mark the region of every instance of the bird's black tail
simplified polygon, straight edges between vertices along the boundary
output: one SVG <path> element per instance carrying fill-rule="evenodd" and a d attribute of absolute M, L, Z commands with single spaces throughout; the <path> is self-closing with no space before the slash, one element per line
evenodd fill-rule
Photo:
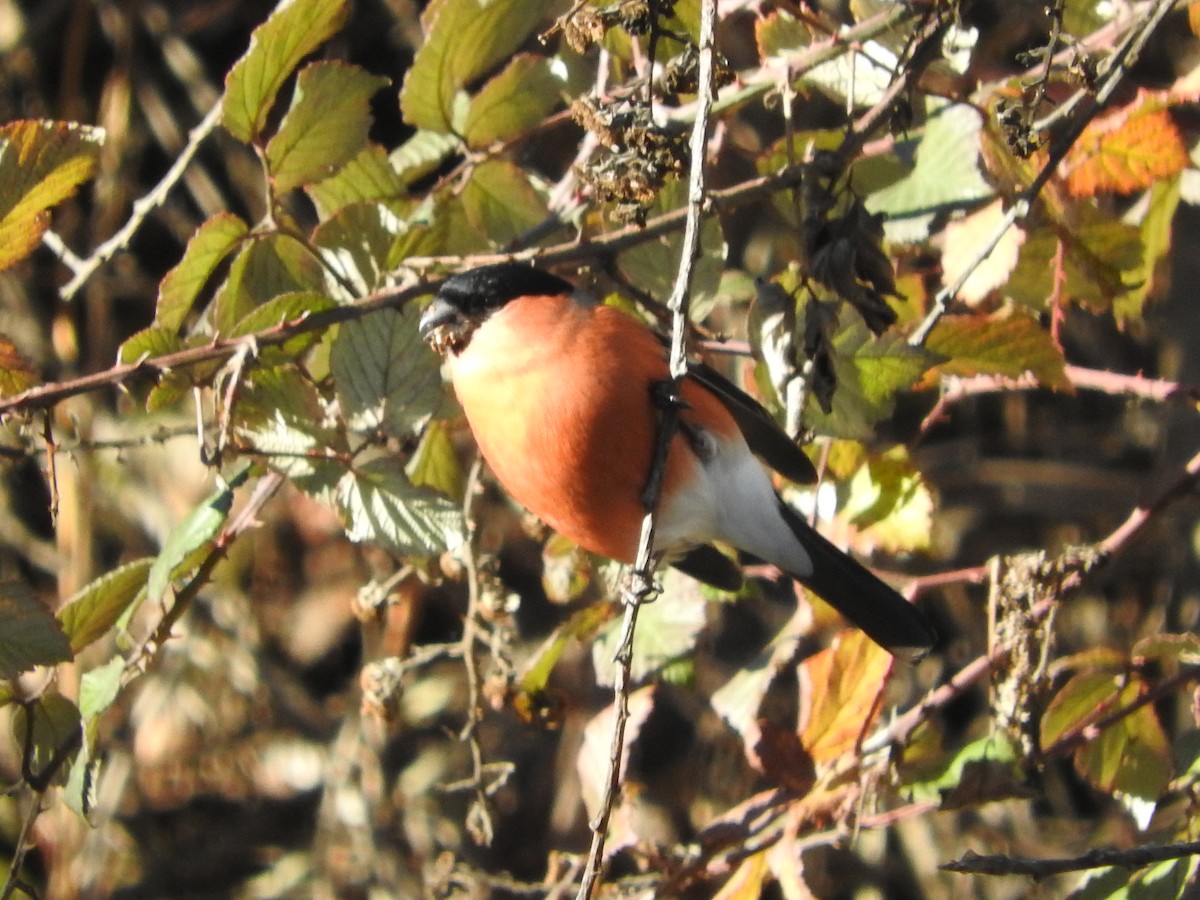
<path fill-rule="evenodd" d="M 780 499 L 779 504 L 783 517 L 812 560 L 812 574 L 802 577 L 793 572 L 792 576 L 819 595 L 873 640 L 895 655 L 920 658 L 936 644 L 937 635 L 926 616 L 894 590 L 814 530 Z"/>

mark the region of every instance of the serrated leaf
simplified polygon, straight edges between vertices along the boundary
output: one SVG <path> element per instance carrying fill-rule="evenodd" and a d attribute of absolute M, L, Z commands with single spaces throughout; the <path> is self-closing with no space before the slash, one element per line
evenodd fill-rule
<path fill-rule="evenodd" d="M 268 143 L 265 156 L 268 174 L 278 194 L 327 178 L 365 149 L 371 118 L 369 98 L 389 84 L 386 78 L 369 74 L 357 66 L 339 62 L 318 62 L 305 67 L 298 76 L 291 105 L 277 132 Z"/>
<path fill-rule="evenodd" d="M 435 131 L 419 130 L 389 154 L 389 160 L 405 184 L 411 184 L 436 170 L 448 156 L 462 149 L 462 141 L 456 136 Z"/>
<path fill-rule="evenodd" d="M 482 163 L 474 168 L 462 195 L 462 203 L 467 219 L 476 232 L 494 246 L 506 246 L 545 220 L 549 213 L 545 197 L 534 188 L 527 173 L 507 160 L 494 159 Z"/>
<path fill-rule="evenodd" d="M 282 0 L 268 20 L 252 32 L 248 50 L 229 72 L 222 102 L 222 125 L 245 144 L 259 141 L 279 89 L 303 59 L 342 27 L 349 12 L 349 4 L 344 0 Z"/>
<path fill-rule="evenodd" d="M 488 81 L 472 99 L 463 127 L 464 138 L 470 147 L 482 148 L 520 135 L 542 122 L 559 103 L 563 82 L 554 74 L 549 59 L 528 54 L 519 54 L 497 75 Z"/>
<path fill-rule="evenodd" d="M 53 613 L 36 598 L 28 586 L 18 582 L 9 581 L 0 583 L 0 680 L 9 680 L 36 666 L 57 664 L 73 659 L 71 645 Z"/>
<path fill-rule="evenodd" d="M 1085 741 L 1077 750 L 1074 757 L 1077 770 L 1100 790 L 1121 795 L 1127 804 L 1129 798 L 1151 804 L 1161 796 L 1173 776 L 1169 743 L 1152 705 L 1146 705 L 1102 729 L 1096 738 Z M 1116 709 L 1126 708 L 1148 689 L 1140 678 L 1132 678 L 1111 697 L 1111 706 Z"/>
<path fill-rule="evenodd" d="M 171 530 L 160 552 L 151 565 L 147 579 L 147 598 L 154 603 L 160 602 L 179 566 L 193 554 L 205 547 L 216 536 L 228 517 L 234 499 L 234 489 L 244 481 L 249 473 L 249 466 L 245 466 L 195 508 Z"/>
<path fill-rule="evenodd" d="M 1177 174 L 1189 165 L 1187 147 L 1167 107 L 1168 98 L 1164 93 L 1141 90 L 1133 102 L 1096 118 L 1089 124 L 1071 148 L 1064 163 L 1068 192 L 1077 197 L 1090 197 L 1106 192 L 1126 194 L 1145 189 L 1157 181 Z"/>
<path fill-rule="evenodd" d="M 37 775 L 45 775 L 47 768 L 58 753 L 81 742 L 81 720 L 79 710 L 71 701 L 57 693 L 45 693 L 30 707 L 18 707 L 12 719 L 13 736 L 18 746 L 25 747 L 32 726 L 30 769 Z M 52 783 L 63 784 L 69 770 L 63 764 L 56 772 Z M 32 724 L 29 718 L 32 710 Z M 69 757 L 61 762 L 69 762 Z"/>
<path fill-rule="evenodd" d="M 873 338 L 859 316 L 844 315 L 850 324 L 838 332 L 834 339 L 834 365 L 837 377 L 837 387 L 833 396 L 831 413 L 825 415 L 814 397 L 810 397 L 806 420 L 817 434 L 864 440 L 874 435 L 874 425 L 892 414 L 897 393 L 916 384 L 937 359 L 924 351 L 909 346 L 901 335 L 889 333 Z"/>
<path fill-rule="evenodd" d="M 930 334 L 925 346 L 932 352 L 946 358 L 935 370 L 941 374 L 962 376 L 993 375 L 1016 378 L 1030 371 L 1043 386 L 1058 389 L 1068 389 L 1070 385 L 1065 373 L 1065 359 L 1050 335 L 1033 317 L 1013 310 L 985 316 L 956 315 L 943 317 Z"/>
<path fill-rule="evenodd" d="M 765 63 L 769 58 L 785 56 L 808 46 L 811 41 L 811 35 L 806 25 L 786 10 L 777 10 L 755 20 L 755 38 L 760 59 Z"/>
<path fill-rule="evenodd" d="M 80 184 L 93 176 L 105 133 L 103 129 L 74 123 L 43 120 L 21 120 L 0 125 L 0 271 L 7 269 L 35 249 L 50 223 L 48 210 L 72 195 Z"/>
<path fill-rule="evenodd" d="M 40 379 L 37 370 L 33 365 L 7 336 L 0 334 L 0 397 L 14 396 L 37 384 Z"/>
<path fill-rule="evenodd" d="M 345 206 L 362 201 L 398 201 L 407 197 L 406 183 L 390 161 L 387 152 L 377 144 L 368 143 L 357 155 L 328 178 L 307 186 L 306 191 L 316 206 L 323 222 Z"/>
<path fill-rule="evenodd" d="M 108 632 L 143 591 L 154 559 L 147 557 L 121 566 L 97 578 L 70 598 L 56 614 L 69 641 L 73 652 L 77 653 Z"/>
<path fill-rule="evenodd" d="M 279 295 L 254 309 L 235 325 L 229 334 L 230 337 L 255 334 L 273 329 L 283 324 L 297 322 L 319 312 L 330 309 L 337 305 L 331 298 L 322 293 L 310 291 L 299 291 Z M 322 336 L 320 332 L 315 330 L 295 335 L 279 345 L 261 348 L 260 362 L 269 365 L 285 361 L 302 353 Z"/>
<path fill-rule="evenodd" d="M 461 510 L 457 504 L 427 488 L 419 488 L 411 484 L 397 460 L 385 458 L 354 468 L 340 480 L 337 491 L 337 501 L 346 524 L 347 535 L 352 541 L 378 544 L 402 556 L 436 556 L 461 544 L 464 532 Z"/>
<path fill-rule="evenodd" d="M 280 233 L 270 233 L 244 242 L 232 263 L 228 277 L 217 292 L 212 305 L 212 325 L 220 335 L 230 334 L 258 305 L 286 293 L 309 291 L 322 292 L 325 287 L 323 267 L 310 250 L 294 238 Z"/>
<path fill-rule="evenodd" d="M 854 106 L 871 105 L 880 102 L 890 85 L 899 62 L 894 52 L 878 41 L 867 41 L 860 52 L 850 52 L 841 54 L 804 72 L 802 76 L 802 82 L 816 87 L 840 104 L 850 103 Z"/>
<path fill-rule="evenodd" d="M 654 602 L 643 604 L 639 612 L 633 645 L 633 660 L 631 670 L 634 681 L 641 681 L 671 663 L 684 657 L 695 649 L 696 641 L 706 622 L 707 603 L 696 581 L 674 569 L 669 569 L 662 573 L 662 593 Z M 621 620 L 616 618 L 601 630 L 591 648 L 597 683 L 603 686 L 612 686 L 615 671 L 614 658 L 622 626 Z"/>
<path fill-rule="evenodd" d="M 343 413 L 350 429 L 367 435 L 381 429 L 392 436 L 407 437 L 435 411 L 442 401 L 443 393 L 439 360 L 421 339 L 417 329 L 419 314 L 414 305 L 402 311 L 382 310 L 343 325 L 333 346 L 330 363 Z"/>
<path fill-rule="evenodd" d="M 930 116 L 916 150 L 914 169 L 908 176 L 870 195 L 865 202 L 869 212 L 886 214 L 885 230 L 891 240 L 919 241 L 927 237 L 930 220 L 939 208 L 959 205 L 992 197 L 994 191 L 979 172 L 980 120 L 978 111 L 963 105 L 950 105 Z"/>
<path fill-rule="evenodd" d="M 443 420 L 434 420 L 429 423 L 416 450 L 406 467 L 406 473 L 414 485 L 421 487 L 429 487 L 454 500 L 461 500 L 464 493 L 465 478 L 450 433 L 450 424 Z"/>
<path fill-rule="evenodd" d="M 153 325 L 132 334 L 120 347 L 118 353 L 118 361 L 123 364 L 133 364 L 143 360 L 162 356 L 183 349 L 185 345 L 184 341 L 177 335 L 176 330 Z"/>
<path fill-rule="evenodd" d="M 168 272 L 160 284 L 155 313 L 155 325 L 168 331 L 177 331 L 184 323 L 196 300 L 218 266 L 249 232 L 248 226 L 242 219 L 231 213 L 223 212 L 215 215 L 204 222 L 189 241 L 180 262 Z"/>
<path fill-rule="evenodd" d="M 1142 265 L 1134 287 L 1114 299 L 1113 312 L 1118 322 L 1124 324 L 1141 317 L 1145 301 L 1152 291 L 1159 285 L 1155 277 L 1160 262 L 1165 259 L 1172 245 L 1172 231 L 1175 213 L 1181 198 L 1182 177 L 1156 181 L 1150 189 L 1148 206 L 1139 227 L 1143 253 Z"/>
<path fill-rule="evenodd" d="M 243 384 L 233 424 L 235 434 L 259 453 L 265 454 L 269 463 L 310 493 L 320 493 L 320 488 L 330 488 L 345 473 L 345 464 L 338 459 L 338 449 L 344 450 L 343 441 L 332 426 L 317 389 L 298 369 L 289 366 L 255 369 Z"/>
<path fill-rule="evenodd" d="M 431 0 L 422 15 L 422 24 L 426 37 L 406 75 L 400 95 L 401 109 L 406 121 L 416 128 L 442 132 L 454 131 L 455 108 L 459 92 L 470 83 L 496 66 L 514 53 L 541 19 L 552 0 Z"/>
<path fill-rule="evenodd" d="M 391 271 L 389 261 L 394 245 L 408 232 L 409 226 L 390 204 L 374 201 L 361 201 L 344 205 L 313 232 L 312 239 L 329 268 L 350 285 L 361 296 L 385 285 Z"/>
<path fill-rule="evenodd" d="M 119 692 L 121 678 L 125 668 L 125 660 L 117 655 L 107 662 L 88 671 L 81 678 L 79 699 L 81 715 L 85 722 L 93 719 L 105 711 L 116 698 Z"/>
<path fill-rule="evenodd" d="M 799 724 L 801 743 L 817 764 L 835 760 L 850 752 L 866 732 L 883 707 L 878 700 L 891 667 L 892 656 L 856 629 L 841 632 L 830 647 L 806 659 L 798 669 L 801 702 Z"/>
<path fill-rule="evenodd" d="M 1200 636 L 1190 632 L 1184 633 L 1165 633 L 1152 635 L 1138 641 L 1130 652 L 1131 659 L 1140 664 L 1146 660 L 1155 660 L 1166 663 L 1193 665 L 1200 662 Z"/>

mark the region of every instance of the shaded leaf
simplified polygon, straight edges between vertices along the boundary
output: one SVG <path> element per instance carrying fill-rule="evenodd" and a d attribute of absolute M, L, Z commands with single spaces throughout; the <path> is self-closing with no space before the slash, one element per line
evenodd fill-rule
<path fill-rule="evenodd" d="M 488 81 L 472 99 L 463 127 L 463 136 L 470 147 L 481 148 L 520 135 L 542 122 L 560 101 L 560 93 L 564 83 L 555 75 L 547 58 L 520 53 L 497 75 Z"/>
<path fill-rule="evenodd" d="M 48 210 L 74 194 L 77 187 L 93 175 L 105 133 L 103 129 L 74 123 L 43 120 L 21 120 L 0 125 L 0 271 L 5 270 L 36 248 L 50 221 Z"/>
<path fill-rule="evenodd" d="M 546 200 L 533 186 L 527 173 L 514 164 L 505 160 L 488 160 L 475 167 L 462 194 L 462 202 L 466 217 L 476 231 L 494 246 L 506 246 L 545 220 L 548 215 Z"/>
<path fill-rule="evenodd" d="M 40 380 L 38 371 L 34 366 L 7 336 L 0 334 L 0 397 L 14 396 L 37 384 Z"/>
<path fill-rule="evenodd" d="M 893 661 L 889 653 L 856 629 L 840 632 L 831 646 L 806 659 L 798 669 L 800 684 L 800 702 L 799 731 L 802 744 L 818 765 L 832 761 L 852 751 L 857 741 L 869 731 L 871 724 L 882 710 L 881 695 Z"/>
<path fill-rule="evenodd" d="M 197 298 L 219 265 L 248 233 L 248 227 L 242 219 L 231 213 L 221 212 L 206 220 L 190 239 L 179 263 L 167 273 L 160 284 L 155 313 L 155 325 L 167 331 L 177 331 L 183 325 Z"/>
<path fill-rule="evenodd" d="M 442 401 L 443 393 L 439 360 L 421 339 L 417 329 L 419 314 L 414 305 L 402 311 L 382 310 L 342 325 L 333 347 L 330 362 L 342 411 L 351 430 L 369 434 L 381 429 L 393 436 L 406 437 L 433 414 Z"/>
<path fill-rule="evenodd" d="M 47 768 L 53 761 L 56 755 L 72 747 L 78 748 L 81 743 L 81 720 L 78 708 L 69 700 L 58 693 L 45 693 L 28 708 L 22 706 L 17 708 L 12 719 L 13 734 L 18 746 L 25 747 L 32 726 L 30 769 L 38 776 L 48 775 Z M 53 784 L 64 784 L 72 754 L 59 760 L 62 764 L 54 774 Z"/>
<path fill-rule="evenodd" d="M 269 176 L 278 194 L 327 178 L 366 149 L 367 134 L 371 121 L 369 98 L 388 84 L 387 78 L 370 74 L 356 66 L 338 62 L 317 62 L 306 67 L 299 73 L 291 105 L 277 132 L 267 145 L 265 157 Z"/>
<path fill-rule="evenodd" d="M 575 612 L 563 623 L 557 627 L 528 660 L 518 680 L 518 690 L 534 695 L 546 689 L 553 669 L 571 640 L 587 641 L 593 638 L 600 628 L 619 614 L 619 605 L 603 602 L 590 605 Z"/>
<path fill-rule="evenodd" d="M 405 77 L 400 95 L 401 109 L 406 121 L 416 128 L 441 132 L 456 131 L 455 114 L 458 93 L 467 85 L 512 55 L 540 20 L 551 0 L 431 0 L 422 15 L 422 24 L 426 37 Z"/>
<path fill-rule="evenodd" d="M 213 302 L 212 325 L 219 334 L 230 334 L 256 307 L 282 294 L 306 291 L 322 292 L 325 287 L 325 273 L 320 263 L 308 249 L 296 239 L 284 234 L 269 233 L 244 242 L 230 267 L 229 275 L 218 291 Z"/>
<path fill-rule="evenodd" d="M 1014 311 L 1002 311 L 988 316 L 943 316 L 927 338 L 926 348 L 946 359 L 936 368 L 940 374 L 966 376 L 985 374 L 1016 378 L 1028 372 L 1033 374 L 1041 385 L 1058 389 L 1069 389 L 1070 385 L 1065 373 L 1065 358 L 1047 330 L 1031 316 Z"/>
<path fill-rule="evenodd" d="M 950 222 L 945 228 L 942 252 L 942 284 L 947 285 L 955 284 L 981 248 L 992 236 L 1004 217 L 1004 203 L 998 199 L 965 217 Z M 990 292 L 1003 286 L 1018 261 L 1020 248 L 1024 240 L 1024 230 L 1011 225 L 985 259 L 973 269 L 956 296 L 971 305 L 986 298 Z"/>
<path fill-rule="evenodd" d="M 1126 323 L 1141 317 L 1144 304 L 1147 298 L 1157 285 L 1155 276 L 1160 262 L 1166 259 L 1171 246 L 1172 229 L 1176 211 L 1181 197 L 1182 177 L 1155 182 L 1150 189 L 1148 207 L 1139 227 L 1143 253 L 1142 264 L 1134 287 L 1115 298 L 1112 311 L 1119 322 Z"/>
<path fill-rule="evenodd" d="M 460 506 L 428 488 L 419 488 L 410 483 L 396 459 L 382 458 L 355 468 L 342 477 L 337 489 L 337 500 L 350 540 L 378 544 L 402 556 L 436 556 L 461 544 L 465 534 Z"/>
<path fill-rule="evenodd" d="M 389 262 L 394 246 L 409 231 L 409 225 L 392 207 L 400 205 L 367 200 L 343 205 L 314 231 L 312 239 L 329 268 L 336 273 L 360 295 L 364 295 L 385 285 L 391 270 Z"/>
<path fill-rule="evenodd" d="M 607 776 L 611 754 L 612 736 L 615 718 L 615 708 L 611 704 L 591 719 L 584 727 L 582 744 L 576 762 L 582 798 L 590 820 L 599 812 L 607 787 Z M 625 728 L 625 738 L 621 751 L 619 770 L 623 783 L 630 752 L 653 708 L 655 699 L 655 687 L 644 687 L 631 693 L 628 699 L 628 716 Z"/>
<path fill-rule="evenodd" d="M 344 0 L 282 0 L 267 21 L 253 31 L 248 50 L 227 74 L 222 102 L 222 124 L 238 139 L 246 143 L 257 142 L 261 136 L 278 91 L 302 59 L 341 28 L 349 12 L 349 4 Z"/>
<path fill-rule="evenodd" d="M 753 728 L 758 719 L 761 705 L 774 680 L 796 656 L 804 625 L 797 617 L 793 617 L 750 662 L 742 667 L 723 685 L 711 694 L 710 706 L 727 724 L 746 740 L 752 739 Z"/>
<path fill-rule="evenodd" d="M 954 754 L 933 778 L 911 784 L 910 789 L 915 800 L 940 800 L 943 809 L 968 808 L 987 802 L 1015 797 L 1029 796 L 1029 789 L 1020 781 L 1017 749 L 1011 738 L 1003 733 L 994 733 L 971 742 Z"/>
<path fill-rule="evenodd" d="M 110 571 L 91 582 L 70 598 L 57 614 L 64 632 L 70 641 L 72 651 L 77 653 L 109 631 L 136 600 L 145 588 L 154 559 L 147 557 L 126 564 Z"/>
<path fill-rule="evenodd" d="M 71 645 L 54 615 L 32 592 L 29 587 L 19 582 L 7 581 L 0 584 L 0 679 L 9 680 L 38 665 L 52 665 L 71 660 L 73 656 Z"/>

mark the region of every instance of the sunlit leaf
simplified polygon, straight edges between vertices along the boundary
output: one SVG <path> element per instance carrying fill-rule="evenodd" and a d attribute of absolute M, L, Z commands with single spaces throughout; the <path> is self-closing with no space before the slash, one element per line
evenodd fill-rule
<path fill-rule="evenodd" d="M 462 149 L 462 141 L 456 136 L 436 131 L 419 130 L 389 154 L 389 161 L 405 184 L 410 184 L 432 173 L 451 154 Z"/>
<path fill-rule="evenodd" d="M 849 752 L 866 733 L 882 709 L 880 698 L 893 658 L 858 629 L 841 632 L 830 647 L 806 659 L 799 668 L 801 706 L 800 735 L 804 747 L 818 764 L 835 760 Z"/>
<path fill-rule="evenodd" d="M 77 187 L 93 175 L 105 133 L 103 129 L 74 123 L 43 120 L 21 120 L 0 125 L 0 271 L 5 270 L 36 248 L 50 222 L 49 209 L 74 194 Z"/>
<path fill-rule="evenodd" d="M 1005 733 L 994 733 L 978 739 L 964 746 L 948 759 L 943 758 L 940 770 L 934 777 L 908 785 L 914 800 L 940 800 L 943 809 L 969 808 L 991 801 L 1029 795 L 1021 780 L 1017 747 Z"/>
<path fill-rule="evenodd" d="M 965 217 L 950 222 L 945 228 L 942 252 L 942 282 L 947 285 L 955 284 L 964 273 L 967 265 L 972 262 L 985 242 L 989 240 L 1004 217 L 1004 204 L 998 199 Z M 1002 286 L 1018 262 L 1020 247 L 1024 240 L 1024 230 L 1012 225 L 983 261 L 974 267 L 958 292 L 958 297 L 969 304 L 975 304 L 987 297 L 990 292 Z"/>
<path fill-rule="evenodd" d="M 29 587 L 19 582 L 7 581 L 0 584 L 0 679 L 9 680 L 38 665 L 52 665 L 72 659 L 72 647 L 55 616 L 32 592 Z"/>
<path fill-rule="evenodd" d="M 755 37 L 760 58 L 765 62 L 770 58 L 783 56 L 806 47 L 811 43 L 811 35 L 807 26 L 786 10 L 777 10 L 755 20 Z"/>
<path fill-rule="evenodd" d="M 298 291 L 282 294 L 253 309 L 232 328 L 227 336 L 234 337 L 268 332 L 282 325 L 298 322 L 314 314 L 333 308 L 336 304 L 330 297 L 320 292 L 308 291 Z M 260 350 L 260 360 L 268 364 L 292 357 L 304 351 L 322 336 L 318 331 L 314 330 L 293 336 L 279 346 L 265 347 Z"/>
<path fill-rule="evenodd" d="M 177 331 L 184 323 L 196 300 L 218 266 L 248 233 L 248 227 L 242 219 L 231 213 L 223 212 L 215 215 L 204 222 L 189 241 L 180 262 L 165 276 L 160 284 L 155 314 L 155 325 L 168 331 Z"/>
<path fill-rule="evenodd" d="M 948 315 L 939 320 L 926 342 L 926 348 L 946 359 L 935 370 L 941 374 L 968 376 L 984 374 L 1016 378 L 1028 372 L 1032 373 L 1043 386 L 1060 389 L 1069 389 L 1062 350 L 1055 344 L 1048 331 L 1031 316 L 1015 311 L 1003 311 L 985 316 Z"/>
<path fill-rule="evenodd" d="M 370 74 L 356 66 L 338 62 L 317 62 L 306 67 L 299 73 L 291 105 L 277 132 L 267 145 L 265 157 L 269 176 L 278 194 L 327 178 L 366 149 L 367 134 L 371 121 L 369 98 L 388 84 L 387 79 Z"/>
<path fill-rule="evenodd" d="M 286 293 L 310 291 L 323 292 L 325 288 L 325 273 L 320 263 L 310 250 L 293 237 L 279 233 L 269 233 L 243 242 L 230 267 L 229 275 L 218 291 L 213 301 L 212 324 L 219 334 L 229 334 L 259 305 Z"/>
<path fill-rule="evenodd" d="M 407 437 L 436 410 L 442 401 L 443 395 L 439 359 L 421 340 L 417 329 L 419 314 L 413 304 L 402 311 L 382 310 L 344 324 L 333 346 L 331 365 L 342 409 L 351 430 L 370 434 L 380 429 L 394 436 Z"/>
<path fill-rule="evenodd" d="M 465 478 L 451 436 L 449 423 L 443 420 L 433 420 L 427 426 L 420 442 L 406 468 L 406 472 L 414 485 L 429 487 L 454 500 L 461 500 L 465 487 Z"/>
<path fill-rule="evenodd" d="M 118 353 L 119 362 L 125 364 L 133 364 L 143 360 L 162 356 L 183 349 L 186 343 L 177 335 L 176 330 L 157 325 L 153 325 L 132 334 L 120 347 Z"/>
<path fill-rule="evenodd" d="M 1135 284 L 1130 290 L 1114 299 L 1113 312 L 1119 322 L 1126 323 L 1141 317 L 1144 304 L 1148 296 L 1161 285 L 1161 279 L 1156 278 L 1160 263 L 1165 260 L 1172 245 L 1171 239 L 1175 213 L 1181 198 L 1182 177 L 1156 181 L 1150 188 L 1147 209 L 1139 227 L 1143 252 L 1142 264 Z"/>
<path fill-rule="evenodd" d="M 70 598 L 57 614 L 64 632 L 70 641 L 73 652 L 77 653 L 109 631 L 143 591 L 153 562 L 153 558 L 143 558 L 111 570 L 93 581 Z"/>
<path fill-rule="evenodd" d="M 456 97 L 464 87 L 512 55 L 540 20 L 550 4 L 549 0 L 434 0 L 426 6 L 421 18 L 426 37 L 406 75 L 401 92 L 401 109 L 407 122 L 417 128 L 441 132 L 455 131 Z"/>
<path fill-rule="evenodd" d="M 505 246 L 544 221 L 548 215 L 546 200 L 532 184 L 527 174 L 514 164 L 504 160 L 490 160 L 475 167 L 462 194 L 462 203 L 467 219 L 475 230 L 495 246 Z"/>
<path fill-rule="evenodd" d="M 248 50 L 229 72 L 222 101 L 222 124 L 239 140 L 249 143 L 260 140 L 279 89 L 303 59 L 342 27 L 349 12 L 349 4 L 344 0 L 282 0 L 268 20 L 253 31 Z"/>
<path fill-rule="evenodd" d="M 389 160 L 387 152 L 377 144 L 368 143 L 356 156 L 327 178 L 306 186 L 306 191 L 316 206 L 323 222 L 344 206 L 362 201 L 397 201 L 406 198 L 407 192 L 404 181 Z"/>
<path fill-rule="evenodd" d="M 1087 197 L 1106 192 L 1126 194 L 1145 189 L 1158 180 L 1180 173 L 1189 163 L 1187 147 L 1167 107 L 1167 96 L 1163 93 L 1142 90 L 1133 102 L 1094 118 L 1073 145 L 1064 162 L 1068 191 L 1074 196 Z"/>
<path fill-rule="evenodd" d="M 469 146 L 479 148 L 520 135 L 544 121 L 553 108 L 560 103 L 560 91 L 563 85 L 555 75 L 547 58 L 520 53 L 500 73 L 488 81 L 472 99 L 464 125 L 463 134 Z"/>
<path fill-rule="evenodd" d="M 928 550 L 932 542 L 932 517 L 934 502 L 930 488 L 902 450 L 883 457 L 874 457 L 858 468 L 850 479 L 840 484 L 844 497 L 841 507 L 842 514 L 860 531 L 857 549 L 864 552 L 868 543 L 891 554 Z"/>
<path fill-rule="evenodd" d="M 384 458 L 356 467 L 344 476 L 338 486 L 337 498 L 350 540 L 378 544 L 402 556 L 436 556 L 461 544 L 464 534 L 461 510 L 458 504 L 427 488 L 418 488 L 411 483 L 396 460 Z"/>

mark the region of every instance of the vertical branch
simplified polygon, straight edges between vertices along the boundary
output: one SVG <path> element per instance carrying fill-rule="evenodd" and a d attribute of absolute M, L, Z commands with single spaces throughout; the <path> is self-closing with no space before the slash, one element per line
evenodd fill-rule
<path fill-rule="evenodd" d="M 678 270 L 668 305 L 672 315 L 670 370 L 672 383 L 662 410 L 653 460 L 643 498 L 647 509 L 640 536 L 639 548 L 629 587 L 624 594 L 625 610 L 616 658 L 617 669 L 614 684 L 614 723 L 605 793 L 600 810 L 592 823 L 593 837 L 577 900 L 590 900 L 599 884 L 609 821 L 620 789 L 622 756 L 627 722 L 634 632 L 640 603 L 653 592 L 653 565 L 654 514 L 658 503 L 669 449 L 678 423 L 680 384 L 687 371 L 686 342 L 691 283 L 700 247 L 700 229 L 706 198 L 704 169 L 709 119 L 713 102 L 713 67 L 716 0 L 703 0 L 699 36 L 699 70 L 696 115 L 689 145 L 690 163 L 686 217 Z"/>

